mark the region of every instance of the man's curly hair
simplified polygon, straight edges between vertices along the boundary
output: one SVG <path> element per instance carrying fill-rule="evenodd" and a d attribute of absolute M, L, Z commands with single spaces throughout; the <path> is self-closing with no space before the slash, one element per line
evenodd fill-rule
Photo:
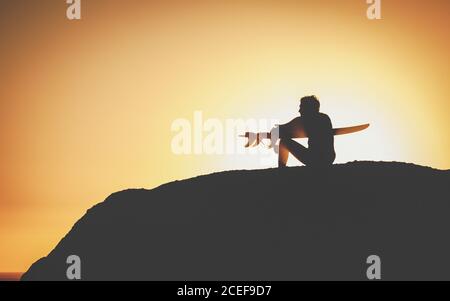
<path fill-rule="evenodd" d="M 320 109 L 320 103 L 318 99 L 315 95 L 310 95 L 312 96 L 308 96 L 302 97 L 300 101 L 301 105 L 305 110 L 306 111 L 313 113 L 318 113 Z"/>

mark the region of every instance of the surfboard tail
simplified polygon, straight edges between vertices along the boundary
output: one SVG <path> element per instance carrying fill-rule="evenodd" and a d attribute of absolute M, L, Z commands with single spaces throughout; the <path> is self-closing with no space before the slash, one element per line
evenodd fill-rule
<path fill-rule="evenodd" d="M 270 139 L 270 133 L 257 133 L 247 132 L 243 135 L 239 135 L 239 137 L 242 137 L 247 138 L 247 141 L 244 147 L 254 147 L 258 145 L 264 139 Z"/>
<path fill-rule="evenodd" d="M 353 133 L 361 131 L 366 129 L 371 125 L 369 124 L 364 124 L 362 125 L 354 126 L 350 127 L 338 128 L 333 129 L 334 136 L 335 135 L 341 135 Z"/>

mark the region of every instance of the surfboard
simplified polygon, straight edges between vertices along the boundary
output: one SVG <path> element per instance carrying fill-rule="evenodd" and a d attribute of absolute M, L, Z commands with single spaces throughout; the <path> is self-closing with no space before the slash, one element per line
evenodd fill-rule
<path fill-rule="evenodd" d="M 246 132 L 244 135 L 240 135 L 240 137 L 244 137 L 249 139 L 248 140 L 244 147 L 251 147 L 256 146 L 264 139 L 271 139 L 269 132 L 259 133 Z M 333 135 L 342 135 L 354 133 L 367 129 L 371 124 L 364 124 L 360 125 L 347 127 L 337 128 L 333 128 Z M 307 133 L 302 129 L 295 132 L 292 136 L 292 138 L 308 138 Z"/>
<path fill-rule="evenodd" d="M 349 127 L 337 128 L 333 129 L 334 135 L 341 135 L 353 133 L 361 131 L 368 128 L 370 124 L 363 124 L 361 125 L 353 126 Z"/>

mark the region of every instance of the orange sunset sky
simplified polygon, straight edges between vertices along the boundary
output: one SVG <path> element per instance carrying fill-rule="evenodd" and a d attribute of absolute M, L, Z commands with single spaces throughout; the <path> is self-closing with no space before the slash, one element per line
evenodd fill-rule
<path fill-rule="evenodd" d="M 253 118 L 286 122 L 296 116 L 300 96 L 315 94 L 320 98 L 323 111 L 330 115 L 335 127 L 370 122 L 372 126 L 364 132 L 336 138 L 337 163 L 355 160 L 395 160 L 446 169 L 450 168 L 449 102 L 450 0 L 382 0 L 382 20 L 367 20 L 365 0 L 275 0 L 142 1 L 134 0 L 82 0 L 82 21 L 68 21 L 65 0 L 0 0 L 0 272 L 24 271 L 36 260 L 48 254 L 86 210 L 116 191 L 128 188 L 152 188 L 166 182 L 221 170 L 266 168 L 259 157 L 250 154 L 176 155 L 171 151 L 171 141 L 175 134 L 171 129 L 172 122 L 180 117 L 193 121 L 194 111 L 201 111 L 204 119 Z"/>

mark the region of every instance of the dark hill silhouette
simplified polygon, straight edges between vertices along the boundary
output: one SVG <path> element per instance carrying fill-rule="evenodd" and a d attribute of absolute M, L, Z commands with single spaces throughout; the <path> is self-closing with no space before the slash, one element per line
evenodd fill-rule
<path fill-rule="evenodd" d="M 406 279 L 450 279 L 450 243 L 449 239 L 450 221 L 450 172 L 402 163 L 372 162 L 353 162 L 321 170 L 299 167 L 294 168 L 222 172 L 166 184 L 151 190 L 135 189 L 114 193 L 103 202 L 89 209 L 49 255 L 33 264 L 21 280 L 66 280 L 66 257 L 76 253 L 81 259 L 82 280 L 325 280 L 366 279 L 367 257 L 373 253 L 381 257 L 382 280 Z"/>

